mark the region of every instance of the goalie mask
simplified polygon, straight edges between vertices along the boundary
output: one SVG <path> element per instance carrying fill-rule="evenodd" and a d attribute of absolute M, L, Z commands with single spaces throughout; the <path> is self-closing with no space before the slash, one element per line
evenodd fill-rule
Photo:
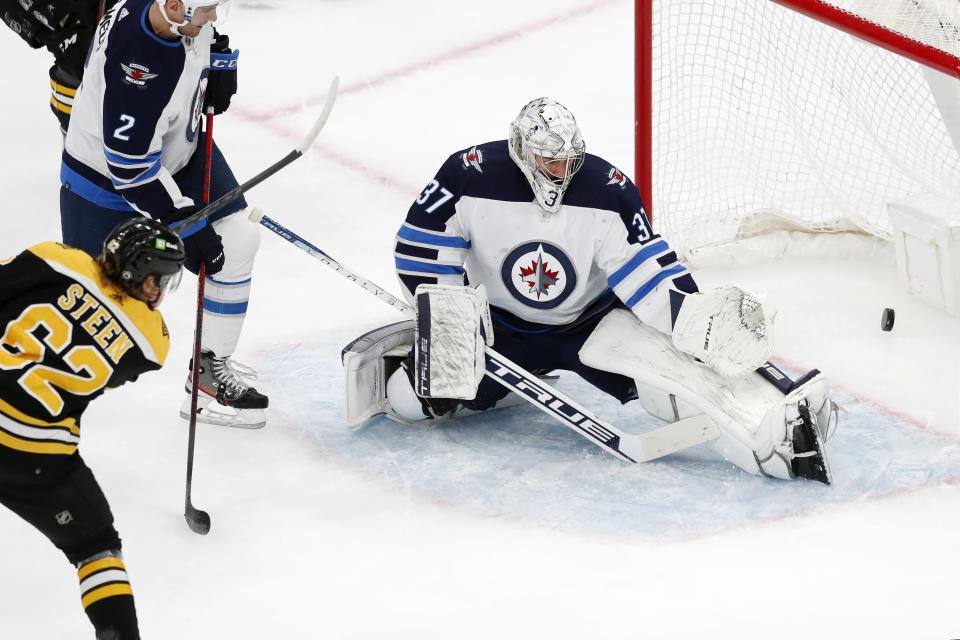
<path fill-rule="evenodd" d="M 580 169 L 584 162 L 585 146 L 573 114 L 566 108 L 553 99 L 542 97 L 527 103 L 511 124 L 508 145 L 510 156 L 524 174 L 530 184 L 538 203 L 545 211 L 553 213 L 559 210 L 564 195 L 574 174 Z"/>
<path fill-rule="evenodd" d="M 169 25 L 172 32 L 178 36 L 191 37 L 186 33 L 181 32 L 180 29 L 189 25 L 201 28 L 207 24 L 211 24 L 218 27 L 223 25 L 226 21 L 229 10 L 230 0 L 178 0 L 183 5 L 184 11 L 183 20 L 178 22 L 171 18 L 166 7 L 168 0 L 155 0 L 159 6 L 162 15 Z"/>

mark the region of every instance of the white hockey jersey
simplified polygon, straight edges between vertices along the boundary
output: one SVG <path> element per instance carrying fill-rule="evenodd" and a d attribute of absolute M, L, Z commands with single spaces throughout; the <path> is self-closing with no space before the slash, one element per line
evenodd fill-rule
<path fill-rule="evenodd" d="M 564 196 L 563 204 L 556 214 L 545 213 L 537 204 L 526 178 L 508 155 L 506 140 L 483 144 L 453 154 L 413 204 L 398 233 L 395 254 L 395 267 L 408 299 L 420 283 L 485 284 L 495 320 L 517 331 L 537 332 L 572 323 L 615 296 L 644 322 L 668 334 L 685 293 L 697 292 L 696 282 L 665 241 L 652 231 L 637 188 L 620 171 L 597 156 L 589 155 Z"/>
<path fill-rule="evenodd" d="M 197 37 L 166 40 L 155 34 L 149 23 L 148 13 L 155 0 L 121 0 L 105 14 L 95 35 L 82 82 L 74 101 L 71 122 L 65 142 L 61 179 L 73 192 L 101 206 L 118 210 L 135 210 L 158 218 L 194 202 L 182 194 L 171 176 L 185 166 L 196 149 L 209 68 L 213 26 L 205 25 Z"/>

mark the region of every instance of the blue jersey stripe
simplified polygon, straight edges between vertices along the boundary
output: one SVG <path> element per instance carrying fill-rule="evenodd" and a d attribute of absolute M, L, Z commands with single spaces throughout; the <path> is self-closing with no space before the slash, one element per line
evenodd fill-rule
<path fill-rule="evenodd" d="M 204 298 L 203 303 L 204 310 L 223 315 L 241 315 L 246 313 L 248 305 L 248 301 L 228 303 L 219 302 Z"/>
<path fill-rule="evenodd" d="M 243 285 L 251 283 L 252 278 L 248 278 L 240 281 L 233 282 L 221 281 L 209 276 L 205 276 L 207 280 L 217 285 L 224 286 L 236 286 Z"/>
<path fill-rule="evenodd" d="M 410 271 L 422 273 L 457 275 L 462 275 L 466 272 L 463 267 L 450 265 L 432 264 L 399 258 L 395 256 L 395 265 L 398 270 Z"/>
<path fill-rule="evenodd" d="M 111 192 L 95 184 L 63 163 L 61 167 L 60 181 L 69 190 L 84 199 L 104 208 L 117 211 L 134 211 L 133 207 L 121 196 Z"/>
<path fill-rule="evenodd" d="M 626 301 L 626 305 L 631 308 L 641 301 L 647 295 L 662 281 L 686 270 L 687 269 L 680 264 L 660 272 L 643 285 Z"/>
<path fill-rule="evenodd" d="M 120 166 L 148 166 L 160 160 L 161 152 L 157 152 L 138 158 L 131 158 L 119 155 L 111 151 L 104 147 L 104 155 L 109 163 Z"/>
<path fill-rule="evenodd" d="M 643 248 L 608 278 L 608 283 L 611 288 L 615 288 L 619 284 L 643 263 L 651 257 L 669 248 L 665 241 L 660 240 Z"/>
<path fill-rule="evenodd" d="M 398 232 L 398 237 L 402 239 L 423 244 L 460 249 L 470 249 L 471 243 L 460 237 L 443 236 L 429 233 L 413 229 L 403 224 Z"/>
<path fill-rule="evenodd" d="M 159 160 L 150 168 L 132 181 L 128 182 L 124 182 L 112 177 L 112 181 L 116 189 L 125 189 L 138 186 L 149 181 L 158 174 L 162 167 Z"/>

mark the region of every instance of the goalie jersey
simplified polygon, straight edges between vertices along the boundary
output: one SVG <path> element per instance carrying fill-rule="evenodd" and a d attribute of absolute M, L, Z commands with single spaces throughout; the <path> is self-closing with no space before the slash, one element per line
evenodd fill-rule
<path fill-rule="evenodd" d="M 120 0 L 105 14 L 95 35 L 82 82 L 74 101 L 71 123 L 65 142 L 60 182 L 75 193 L 99 206 L 120 211 L 137 211 L 157 218 L 194 203 L 182 193 L 171 176 L 187 165 L 197 147 L 214 29 L 205 26 L 196 38 L 162 39 L 152 31 L 147 14 L 155 0 Z"/>
<path fill-rule="evenodd" d="M 485 285 L 494 317 L 500 324 L 521 332 L 548 331 L 621 302 L 646 323 L 668 334 L 685 293 L 697 293 L 695 280 L 665 240 L 653 232 L 637 188 L 625 175 L 602 159 L 587 153 L 583 166 L 572 179 L 558 213 L 545 213 L 537 204 L 526 178 L 509 156 L 506 140 L 480 145 L 452 154 L 411 207 L 397 235 L 394 264 L 408 300 L 420 283 Z"/>
<path fill-rule="evenodd" d="M 0 450 L 6 448 L 34 454 L 69 455 L 78 450 L 81 417 L 88 404 L 108 388 L 114 388 L 162 366 L 169 349 L 169 336 L 160 312 L 123 293 L 102 276 L 99 266 L 85 252 L 52 242 L 40 243 L 9 260 L 0 260 Z"/>

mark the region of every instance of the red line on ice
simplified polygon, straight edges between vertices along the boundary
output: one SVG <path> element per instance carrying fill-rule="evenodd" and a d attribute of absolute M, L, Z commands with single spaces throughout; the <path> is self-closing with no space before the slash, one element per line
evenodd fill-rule
<path fill-rule="evenodd" d="M 579 19 L 586 15 L 611 5 L 618 4 L 625 0 L 594 0 L 594 1 L 533 23 L 529 23 L 454 49 L 438 53 L 426 59 L 395 69 L 386 71 L 378 76 L 341 87 L 338 96 L 347 95 L 372 89 L 457 58 L 463 58 L 482 51 L 519 40 L 531 34 Z M 287 116 L 302 112 L 309 107 L 320 105 L 326 99 L 326 94 L 318 94 L 290 105 L 263 111 L 248 109 L 235 105 L 231 111 L 240 118 L 261 126 L 284 138 L 298 140 L 304 132 L 291 130 L 280 116 Z M 350 157 L 318 142 L 314 146 L 323 153 L 324 158 L 352 171 L 357 172 L 389 189 L 408 195 L 418 191 L 419 185 L 412 186 L 401 182 L 389 175 L 378 172 L 363 162 Z"/>

